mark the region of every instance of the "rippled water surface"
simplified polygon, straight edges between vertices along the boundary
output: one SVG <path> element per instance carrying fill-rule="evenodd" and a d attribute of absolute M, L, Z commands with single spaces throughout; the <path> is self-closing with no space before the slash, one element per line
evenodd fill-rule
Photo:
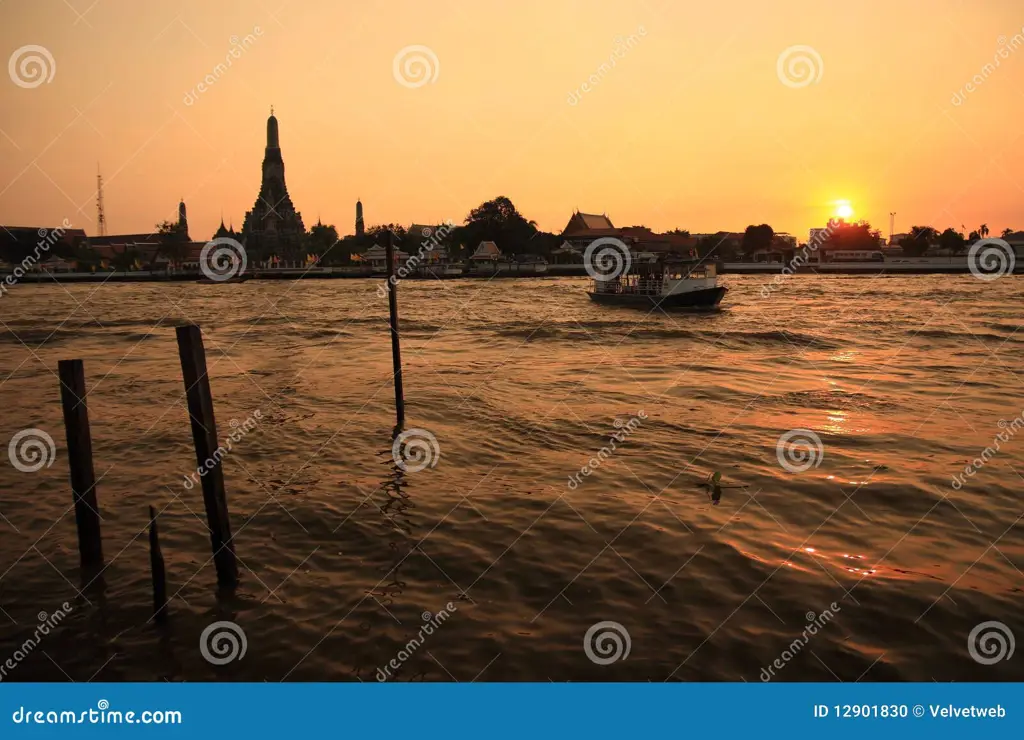
<path fill-rule="evenodd" d="M 73 610 L 5 680 L 372 680 L 394 658 L 393 680 L 757 680 L 787 650 L 776 680 L 1024 680 L 1024 652 L 987 666 L 970 658 L 967 635 L 981 622 L 998 621 L 1019 640 L 1024 635 L 1023 431 L 1007 425 L 1024 410 L 1024 281 L 1017 276 L 986 283 L 968 277 L 793 277 L 768 299 L 760 298 L 761 276 L 729 276 L 724 309 L 714 314 L 654 314 L 592 306 L 579 279 L 411 282 L 400 285 L 407 424 L 435 436 L 440 453 L 433 468 L 404 473 L 392 462 L 393 398 L 386 308 L 371 280 L 252 282 L 237 284 L 18 286 L 0 302 L 0 443 L 26 428 L 44 429 L 57 442 L 55 463 L 33 474 L 0 465 L 0 659 L 12 654 L 65 600 Z M 260 423 L 235 445 L 223 463 L 242 582 L 235 594 L 217 594 L 200 489 L 182 485 L 195 463 L 173 327 L 191 319 L 204 330 L 220 437 L 258 410 Z M 107 568 L 93 584 L 79 569 L 56 367 L 63 358 L 84 359 Z M 146 623 L 151 609 L 147 506 L 157 507 L 172 603 L 166 627 Z M 201 632 L 215 621 L 234 621 L 246 636 L 246 655 L 221 667 L 205 661 L 199 648 Z M 608 664 L 591 661 L 583 642 L 589 628 L 607 620 L 628 634 L 629 653 Z M 780 464 L 776 442 L 794 428 L 813 431 L 823 446 L 797 473 Z M 437 613 L 451 604 L 448 619 L 417 645 L 424 612 Z M 995 451 L 959 490 L 950 481 L 988 447 Z M 719 506 L 697 485 L 713 470 L 724 476 Z M 802 644 L 809 618 L 822 625 Z"/>

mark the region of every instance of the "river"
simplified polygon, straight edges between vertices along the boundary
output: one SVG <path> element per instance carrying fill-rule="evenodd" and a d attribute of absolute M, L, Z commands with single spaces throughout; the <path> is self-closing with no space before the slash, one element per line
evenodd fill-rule
<path fill-rule="evenodd" d="M 727 276 L 723 310 L 708 314 L 647 313 L 592 305 L 579 278 L 402 283 L 399 287 L 407 421 L 420 456 L 398 467 L 393 456 L 394 403 L 386 304 L 373 280 L 252 282 L 231 284 L 16 285 L 0 302 L 0 444 L 26 429 L 52 437 L 56 454 L 35 471 L 0 464 L 0 661 L 18 653 L 3 680 L 119 680 L 740 681 L 1023 680 L 1024 655 L 993 661 L 968 648 L 972 630 L 1024 637 L 1024 448 L 1022 367 L 1023 278 L 793 276 L 764 298 L 765 276 Z M 203 327 L 220 438 L 236 436 L 222 462 L 242 582 L 236 592 L 218 594 L 200 487 L 187 478 L 196 468 L 173 327 L 189 320 Z M 100 578 L 80 574 L 56 366 L 64 358 L 84 359 L 106 563 Z M 152 624 L 147 526 L 149 505 L 157 508 L 171 600 L 167 625 Z M 716 503 L 700 483 L 717 470 L 722 486 Z"/>

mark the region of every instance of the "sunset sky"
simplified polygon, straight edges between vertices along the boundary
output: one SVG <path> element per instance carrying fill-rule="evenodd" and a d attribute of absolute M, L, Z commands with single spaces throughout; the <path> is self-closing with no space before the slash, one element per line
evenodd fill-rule
<path fill-rule="evenodd" d="M 479 202 L 503 193 L 542 228 L 559 232 L 573 209 L 607 213 L 615 224 L 708 232 L 765 222 L 806 239 L 808 227 L 824 225 L 842 200 L 887 235 L 890 211 L 897 211 L 897 232 L 916 224 L 1024 229 L 1024 12 L 1021 0 L 778 0 L 569 2 L 565 0 L 456 2 L 292 0 L 0 0 L 0 51 L 6 61 L 26 44 L 45 47 L 54 60 L 52 81 L 28 88 L 0 76 L 0 225 L 58 225 L 63 219 L 96 234 L 95 175 L 101 163 L 109 233 L 141 233 L 174 216 L 180 196 L 187 201 L 192 239 L 209 239 L 222 216 L 239 228 L 258 191 L 267 117 L 272 103 L 278 116 L 289 190 L 308 227 L 320 218 L 351 234 L 357 196 L 363 200 L 367 223 L 460 221 Z M 392 69 L 397 53 L 418 44 L 437 55 L 436 80 L 416 87 L 399 84 Z M 814 80 L 780 80 L 779 56 L 793 46 L 809 47 Z M 247 33 L 255 39 L 191 105 L 185 99 Z M 979 79 L 958 103 L 952 98 Z M 579 94 L 591 74 L 597 83 Z"/>

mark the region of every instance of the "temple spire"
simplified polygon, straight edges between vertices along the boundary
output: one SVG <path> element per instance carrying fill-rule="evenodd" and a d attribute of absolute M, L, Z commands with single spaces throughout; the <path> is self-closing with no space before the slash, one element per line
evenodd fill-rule
<path fill-rule="evenodd" d="M 271 108 L 271 114 L 267 121 L 267 149 L 275 149 L 279 148 L 279 141 L 278 122 L 273 113 L 273 105 Z"/>
<path fill-rule="evenodd" d="M 186 239 L 188 238 L 187 212 L 185 203 L 182 196 L 180 200 L 178 210 L 178 226 L 181 232 L 185 235 Z"/>

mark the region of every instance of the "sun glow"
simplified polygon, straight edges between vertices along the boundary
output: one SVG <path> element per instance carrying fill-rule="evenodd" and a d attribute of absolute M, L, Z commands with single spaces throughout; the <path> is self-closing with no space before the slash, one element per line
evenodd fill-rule
<path fill-rule="evenodd" d="M 836 206 L 835 215 L 841 219 L 848 220 L 854 215 L 854 210 L 849 201 L 845 200 L 836 201 Z"/>

